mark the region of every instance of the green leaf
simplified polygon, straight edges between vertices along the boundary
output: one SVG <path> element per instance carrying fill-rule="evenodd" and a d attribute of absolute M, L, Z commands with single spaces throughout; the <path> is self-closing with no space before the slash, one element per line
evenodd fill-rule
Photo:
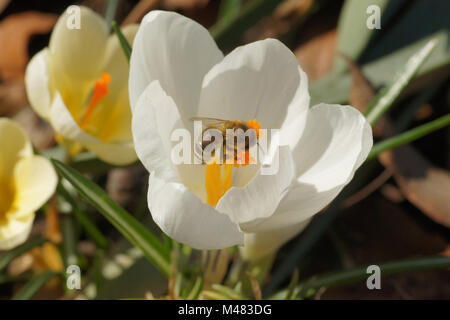
<path fill-rule="evenodd" d="M 105 16 L 105 19 L 108 26 L 110 26 L 115 17 L 119 0 L 108 0 L 106 4 L 104 16 Z"/>
<path fill-rule="evenodd" d="M 25 284 L 16 295 L 11 300 L 28 300 L 32 298 L 41 288 L 53 278 L 59 274 L 52 271 L 46 271 L 34 277 Z"/>
<path fill-rule="evenodd" d="M 318 289 L 322 287 L 333 287 L 357 282 L 365 280 L 368 276 L 367 271 L 367 267 L 360 268 L 335 272 L 329 273 L 311 278 L 305 282 L 298 285 L 298 288 L 303 295 L 312 289 Z M 379 265 L 382 277 L 383 276 L 421 270 L 426 270 L 449 267 L 450 265 L 450 258 L 438 256 L 434 257 L 417 258 L 391 262 Z"/>
<path fill-rule="evenodd" d="M 116 21 L 113 21 L 112 23 L 112 27 L 119 40 L 121 46 L 124 53 L 126 57 L 128 62 L 130 61 L 131 53 L 132 49 L 130 45 L 125 37 L 121 31 Z"/>
<path fill-rule="evenodd" d="M 370 160 L 374 158 L 384 151 L 398 147 L 416 140 L 430 133 L 450 125 L 450 113 L 435 120 L 390 138 L 377 143 L 374 145 L 369 154 L 367 160 Z"/>
<path fill-rule="evenodd" d="M 242 1 L 240 0 L 222 0 L 220 5 L 217 22 L 221 23 L 225 23 L 222 21 L 225 21 L 230 19 L 239 13 L 240 7 L 241 9 Z"/>
<path fill-rule="evenodd" d="M 45 238 L 41 237 L 36 237 L 32 239 L 31 239 L 24 243 L 12 249 L 1 255 L 0 256 L 0 272 L 4 270 L 9 264 L 9 263 L 17 257 L 25 253 L 34 248 L 42 245 L 49 240 Z"/>
<path fill-rule="evenodd" d="M 382 15 L 389 2 L 388 0 L 346 0 L 340 14 L 338 24 L 338 30 L 337 51 L 343 53 L 353 61 L 357 61 L 363 51 L 374 33 L 380 30 L 367 28 L 366 23 L 369 16 L 366 12 L 367 8 L 371 5 L 377 5 L 380 9 L 380 14 Z M 346 64 L 337 55 L 336 59 L 340 62 L 335 66 L 341 70 L 345 68 Z"/>
<path fill-rule="evenodd" d="M 203 278 L 202 276 L 198 276 L 189 294 L 186 298 L 186 300 L 194 300 L 198 299 L 199 296 L 203 287 Z"/>
<path fill-rule="evenodd" d="M 238 41 L 244 32 L 264 17 L 270 14 L 283 0 L 251 0 L 242 9 L 239 14 L 233 16 L 228 19 L 221 20 L 211 27 L 210 32 L 220 48 L 224 49 L 229 47 L 237 41 Z"/>
<path fill-rule="evenodd" d="M 374 100 L 369 106 L 366 113 L 366 118 L 371 125 L 374 125 L 377 121 L 393 104 L 397 98 L 413 77 L 419 68 L 435 47 L 437 43 L 438 39 L 432 39 L 424 47 L 409 59 L 405 66 L 404 71 L 397 76 L 390 86 L 385 88 L 376 96 Z"/>
<path fill-rule="evenodd" d="M 285 300 L 288 300 L 295 299 L 296 293 L 295 294 L 295 289 L 298 283 L 299 278 L 299 274 L 298 269 L 295 269 L 286 293 Z"/>
<path fill-rule="evenodd" d="M 57 189 L 58 194 L 62 196 L 69 204 L 75 217 L 78 221 L 83 227 L 98 247 L 104 249 L 108 247 L 108 240 L 97 227 L 91 217 L 82 210 L 81 210 L 76 202 L 71 195 L 67 190 L 62 183 L 59 183 Z"/>
<path fill-rule="evenodd" d="M 166 277 L 170 276 L 171 269 L 169 252 L 162 242 L 156 237 L 144 226 L 130 214 L 114 202 L 102 189 L 73 169 L 61 162 L 51 159 L 52 162 L 58 172 L 71 183 L 80 194 L 84 198 L 88 201 L 110 221 L 118 231 L 122 233 L 129 241 L 142 250 L 147 259 L 153 263 Z"/>

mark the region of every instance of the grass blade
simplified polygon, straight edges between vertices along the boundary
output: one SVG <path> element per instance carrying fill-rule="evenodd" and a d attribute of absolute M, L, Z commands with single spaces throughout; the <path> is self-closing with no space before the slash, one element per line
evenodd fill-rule
<path fill-rule="evenodd" d="M 125 37 L 121 31 L 116 21 L 113 21 L 111 24 L 114 31 L 118 38 L 123 51 L 126 57 L 128 62 L 130 61 L 131 53 L 132 49 L 130 45 Z"/>
<path fill-rule="evenodd" d="M 108 0 L 106 4 L 104 16 L 107 24 L 109 26 L 114 19 L 116 14 L 117 8 L 119 1 L 120 0 Z"/>
<path fill-rule="evenodd" d="M 132 244 L 141 249 L 146 258 L 156 266 L 166 277 L 170 276 L 171 269 L 170 260 L 170 255 L 167 249 L 161 241 L 156 237 L 143 225 L 130 214 L 114 202 L 102 189 L 73 169 L 59 161 L 55 160 L 51 160 L 57 171 L 66 179 L 71 183 L 80 194 L 84 198 L 88 201 L 112 223 L 116 229 L 124 235 Z"/>
<path fill-rule="evenodd" d="M 23 254 L 36 247 L 40 246 L 49 240 L 45 238 L 41 237 L 36 237 L 12 249 L 1 255 L 0 256 L 0 272 L 4 270 L 9 264 L 9 263 L 17 257 Z"/>
<path fill-rule="evenodd" d="M 186 298 L 186 300 L 194 300 L 198 299 L 199 296 L 203 287 L 203 278 L 202 276 L 198 276 L 189 294 Z"/>
<path fill-rule="evenodd" d="M 435 120 L 415 128 L 407 131 L 388 139 L 382 141 L 375 144 L 371 150 L 368 156 L 367 160 L 370 160 L 378 156 L 381 152 L 392 149 L 411 142 L 416 140 L 422 137 L 435 131 L 450 125 L 450 113 Z"/>
<path fill-rule="evenodd" d="M 20 291 L 16 293 L 16 295 L 11 299 L 14 300 L 28 300 L 32 298 L 41 288 L 53 278 L 57 275 L 59 275 L 59 274 L 52 271 L 46 271 L 34 277 L 23 286 Z"/>
<path fill-rule="evenodd" d="M 376 97 L 369 107 L 366 113 L 366 117 L 370 124 L 374 125 L 377 121 L 393 104 L 397 98 L 413 77 L 419 68 L 435 47 L 437 43 L 437 39 L 432 39 L 420 50 L 410 58 L 406 64 L 404 71 L 397 76 L 390 86 L 383 89 Z"/>

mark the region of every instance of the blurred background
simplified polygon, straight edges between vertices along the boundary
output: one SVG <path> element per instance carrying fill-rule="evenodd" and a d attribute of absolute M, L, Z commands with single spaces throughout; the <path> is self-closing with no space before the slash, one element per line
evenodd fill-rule
<path fill-rule="evenodd" d="M 430 121 L 449 113 L 450 109 L 450 18 L 450 0 L 353 0 L 347 1 L 325 0 L 230 0 L 119 0 L 114 18 L 121 25 L 138 22 L 147 12 L 154 9 L 175 10 L 197 21 L 209 29 L 224 52 L 228 52 L 239 45 L 270 37 L 280 39 L 293 51 L 309 78 L 312 105 L 320 102 L 350 104 L 363 111 L 380 88 L 390 83 L 411 56 L 435 35 L 441 41 L 388 115 L 383 117 L 374 130 L 374 138 L 378 140 Z M 450 127 L 445 127 L 409 145 L 382 154 L 377 161 L 372 161 L 360 171 L 343 201 L 316 217 L 306 231 L 283 247 L 277 257 L 267 293 L 286 285 L 295 269 L 299 269 L 302 278 L 323 272 L 427 255 L 450 255 Z M 104 15 L 108 0 L 70 1 L 41 1 L 0 0 L 0 116 L 12 117 L 26 129 L 36 149 L 45 150 L 56 145 L 51 127 L 37 116 L 29 106 L 24 87 L 24 72 L 29 59 L 48 44 L 50 33 L 59 15 L 71 4 L 85 5 Z M 81 230 L 78 234 L 77 254 L 89 264 L 100 256 L 105 260 L 102 277 L 106 279 L 94 294 L 85 289 L 82 294 L 99 298 L 143 297 L 150 288 L 154 295 L 165 289 L 165 281 L 98 213 L 92 212 L 98 225 L 113 244 L 108 252 L 97 250 Z M 368 290 L 365 282 L 317 291 L 311 299 L 450 299 L 450 270 L 441 269 L 383 277 L 381 290 Z M 93 178 L 108 191 L 111 197 L 154 229 L 145 203 L 146 171 L 137 165 L 97 173 Z M 374 3 L 381 9 L 381 29 L 369 29 L 365 23 L 370 15 L 365 9 Z M 30 254 L 9 265 L 9 274 L 20 274 L 29 268 L 36 257 Z M 48 211 L 38 215 L 32 234 L 41 234 L 48 229 Z M 8 298 L 16 290 L 17 282 L 0 283 L 0 298 Z M 58 298 L 63 295 L 59 286 L 49 286 L 37 298 Z M 63 228 L 66 217 L 62 215 L 56 222 Z"/>

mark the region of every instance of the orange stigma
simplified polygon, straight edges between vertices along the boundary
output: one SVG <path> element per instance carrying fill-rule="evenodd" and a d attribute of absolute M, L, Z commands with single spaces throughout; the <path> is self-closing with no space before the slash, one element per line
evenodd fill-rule
<path fill-rule="evenodd" d="M 222 196 L 231 188 L 232 184 L 232 164 L 224 164 L 223 174 L 221 165 L 214 161 L 206 165 L 206 175 L 205 184 L 207 196 L 207 203 L 214 207 L 215 207 Z"/>
<path fill-rule="evenodd" d="M 85 128 L 95 108 L 103 97 L 109 93 L 108 85 L 111 81 L 111 77 L 107 72 L 102 73 L 100 78 L 96 81 L 92 96 L 87 110 L 85 114 L 82 119 L 80 126 L 83 130 Z"/>

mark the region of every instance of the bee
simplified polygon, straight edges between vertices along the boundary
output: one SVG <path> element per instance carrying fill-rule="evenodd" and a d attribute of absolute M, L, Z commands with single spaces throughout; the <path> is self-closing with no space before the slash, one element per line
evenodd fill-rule
<path fill-rule="evenodd" d="M 201 121 L 203 126 L 202 133 L 195 144 L 194 153 L 197 159 L 202 159 L 202 163 L 208 162 L 209 159 L 204 159 L 204 152 L 207 147 L 211 152 L 211 156 L 214 157 L 222 158 L 224 164 L 226 160 L 231 158 L 234 159 L 234 163 L 243 162 L 242 155 L 248 155 L 251 148 L 258 144 L 258 131 L 247 133 L 247 130 L 256 129 L 251 125 L 251 121 L 247 122 L 238 120 L 227 120 L 203 117 L 192 117 L 190 121 Z M 216 141 L 215 135 L 219 135 L 223 138 Z M 244 137 L 239 137 L 240 133 L 244 133 Z M 218 150 L 220 154 L 215 155 Z"/>

